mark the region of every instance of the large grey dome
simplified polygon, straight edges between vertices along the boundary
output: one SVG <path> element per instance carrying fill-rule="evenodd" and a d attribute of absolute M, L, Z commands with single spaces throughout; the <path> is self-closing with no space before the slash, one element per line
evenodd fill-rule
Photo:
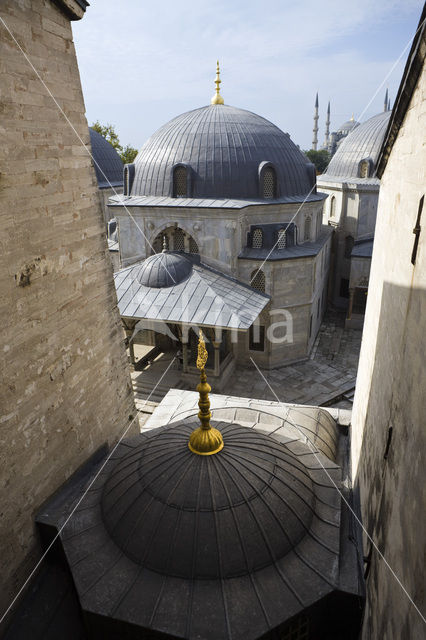
<path fill-rule="evenodd" d="M 225 446 L 219 454 L 212 456 L 193 455 L 188 447 L 189 436 L 198 423 L 160 428 L 157 436 L 141 443 L 118 463 L 105 483 L 102 500 L 102 515 L 104 523 L 116 545 L 135 562 L 157 573 L 187 579 L 221 579 L 241 577 L 271 565 L 288 555 L 310 531 L 316 507 L 315 489 L 308 470 L 292 451 L 263 434 L 239 425 L 224 423 L 213 424 L 223 432 Z"/>
<path fill-rule="evenodd" d="M 329 178 L 333 176 L 348 177 L 359 177 L 359 163 L 364 159 L 369 159 L 374 167 L 377 160 L 380 148 L 384 138 L 391 112 L 387 111 L 374 116 L 354 129 L 342 142 L 329 164 L 327 168 L 326 173 L 319 178 L 321 180 Z"/>
<path fill-rule="evenodd" d="M 191 191 L 190 196 L 194 198 L 211 198 L 260 199 L 259 182 L 259 169 L 262 163 L 269 162 L 275 167 L 277 182 L 277 197 L 304 196 L 309 192 L 315 182 L 315 177 L 310 164 L 304 155 L 284 132 L 267 120 L 251 112 L 225 105 L 211 105 L 182 114 L 161 127 L 144 145 L 135 160 L 135 174 L 130 195 L 173 196 L 173 168 L 180 163 L 186 165 L 190 171 Z"/>
<path fill-rule="evenodd" d="M 147 287 L 160 288 L 170 287 L 178 284 L 187 278 L 192 271 L 192 264 L 190 260 L 181 254 L 176 254 L 165 252 L 161 252 L 151 256 L 144 261 L 137 275 L 137 279 L 139 283 Z"/>
<path fill-rule="evenodd" d="M 107 188 L 111 186 L 115 187 L 123 185 L 123 164 L 119 155 L 112 145 L 100 134 L 92 128 L 89 128 L 90 138 L 96 175 L 99 188 Z"/>
<path fill-rule="evenodd" d="M 347 135 L 354 129 L 360 125 L 360 123 L 354 119 L 350 119 L 342 124 L 337 130 L 337 133 L 342 133 L 346 135 Z"/>

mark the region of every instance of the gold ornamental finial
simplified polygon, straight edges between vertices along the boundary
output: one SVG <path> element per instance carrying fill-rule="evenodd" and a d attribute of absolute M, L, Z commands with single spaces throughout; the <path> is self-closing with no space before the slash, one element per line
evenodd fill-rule
<path fill-rule="evenodd" d="M 191 435 L 188 446 L 191 451 L 199 455 L 211 455 L 219 452 L 224 446 L 223 437 L 219 430 L 211 427 L 210 422 L 211 417 L 209 396 L 208 395 L 211 390 L 210 386 L 207 382 L 205 367 L 208 357 L 208 355 L 202 331 L 200 329 L 198 348 L 197 367 L 200 371 L 200 383 L 196 386 L 199 393 L 199 411 L 198 416 L 202 425 L 194 430 Z"/>
<path fill-rule="evenodd" d="M 216 78 L 215 82 L 216 86 L 216 92 L 214 96 L 213 96 L 211 100 L 211 104 L 214 105 L 224 104 L 224 100 L 222 96 L 220 94 L 220 83 L 221 85 L 220 74 L 219 61 L 217 61 Z"/>
<path fill-rule="evenodd" d="M 354 121 L 354 114 L 353 112 L 350 120 L 353 121 Z"/>

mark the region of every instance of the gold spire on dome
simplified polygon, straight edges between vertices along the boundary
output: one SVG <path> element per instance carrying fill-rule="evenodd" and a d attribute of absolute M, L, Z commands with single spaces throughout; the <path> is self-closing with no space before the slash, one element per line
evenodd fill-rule
<path fill-rule="evenodd" d="M 353 112 L 350 120 L 350 121 L 354 121 L 354 114 Z"/>
<path fill-rule="evenodd" d="M 208 395 L 211 390 L 210 386 L 207 382 L 205 367 L 208 356 L 202 331 L 200 330 L 199 334 L 197 367 L 200 371 L 200 383 L 196 386 L 199 393 L 199 411 L 198 416 L 202 425 L 194 430 L 190 437 L 188 445 L 189 449 L 194 453 L 200 455 L 211 455 L 217 453 L 223 448 L 224 444 L 222 435 L 219 430 L 211 427 L 210 422 L 211 417 L 209 396 Z"/>
<path fill-rule="evenodd" d="M 220 74 L 219 61 L 217 61 L 216 78 L 215 82 L 216 86 L 216 92 L 214 96 L 213 96 L 211 100 L 211 104 L 214 105 L 224 104 L 224 100 L 222 96 L 220 94 L 220 83 L 221 85 Z"/>

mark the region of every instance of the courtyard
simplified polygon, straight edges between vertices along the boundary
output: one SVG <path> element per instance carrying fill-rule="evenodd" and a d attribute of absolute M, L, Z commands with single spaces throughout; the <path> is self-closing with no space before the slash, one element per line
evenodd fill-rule
<path fill-rule="evenodd" d="M 251 368 L 238 366 L 227 388 L 227 395 L 293 403 L 351 409 L 356 379 L 362 332 L 356 329 L 345 329 L 345 313 L 330 310 L 326 313 L 309 359 L 302 362 L 270 370 L 257 371 L 254 363 Z M 142 425 L 170 388 L 188 389 L 182 382 L 177 360 L 169 353 L 161 353 L 141 371 L 132 371 L 132 380 L 137 409 L 141 413 L 140 420 Z M 141 347 L 137 351 L 138 355 L 144 355 L 147 350 Z"/>

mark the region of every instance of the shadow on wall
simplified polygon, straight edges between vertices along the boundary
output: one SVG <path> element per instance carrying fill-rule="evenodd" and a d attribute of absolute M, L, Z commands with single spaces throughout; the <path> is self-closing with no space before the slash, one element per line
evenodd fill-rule
<path fill-rule="evenodd" d="M 374 363 L 365 421 L 357 473 L 354 483 L 355 492 L 360 501 L 364 526 L 420 610 L 425 611 L 424 572 L 424 527 L 417 524 L 423 522 L 426 505 L 425 460 L 426 454 L 425 401 L 426 331 L 426 289 L 403 287 L 385 282 L 383 286 Z M 364 545 L 367 601 L 362 638 L 421 638 L 424 632 L 423 621 L 378 553 L 365 536 Z M 359 397 L 355 401 L 353 429 L 357 429 L 357 404 L 365 400 Z M 360 383 L 364 374 L 362 358 L 358 375 Z M 363 340 L 369 340 L 368 331 L 371 325 L 367 323 Z"/>

